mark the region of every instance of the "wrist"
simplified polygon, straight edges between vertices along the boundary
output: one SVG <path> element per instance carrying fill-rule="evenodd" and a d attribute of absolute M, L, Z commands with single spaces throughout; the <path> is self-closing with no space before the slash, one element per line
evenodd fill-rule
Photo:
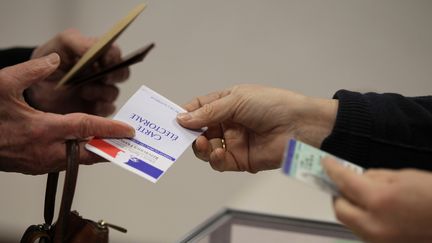
<path fill-rule="evenodd" d="M 338 108 L 338 100 L 334 99 L 327 99 L 308 97 L 304 97 L 301 108 L 299 111 L 294 138 L 302 141 L 315 147 L 319 148 L 326 137 L 328 137 L 331 133 L 335 124 Z"/>

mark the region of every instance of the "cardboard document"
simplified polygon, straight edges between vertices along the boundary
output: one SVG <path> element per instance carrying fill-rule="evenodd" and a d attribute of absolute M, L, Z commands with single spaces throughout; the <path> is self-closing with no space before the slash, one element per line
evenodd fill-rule
<path fill-rule="evenodd" d="M 332 180 L 326 174 L 320 160 L 326 156 L 333 156 L 328 153 L 297 140 L 291 139 L 286 148 L 282 167 L 283 173 L 305 183 L 335 196 L 339 195 L 338 189 Z M 340 164 L 354 171 L 359 174 L 363 173 L 364 169 L 356 164 L 337 158 L 336 159 Z"/>
<path fill-rule="evenodd" d="M 105 34 L 91 47 L 63 77 L 57 84 L 56 89 L 68 83 L 72 80 L 74 76 L 81 72 L 91 65 L 104 53 L 109 49 L 111 45 L 117 38 L 138 16 L 145 8 L 147 6 L 144 4 L 140 4 L 133 9 L 130 13 L 118 22 Z"/>
<path fill-rule="evenodd" d="M 160 178 L 168 169 L 204 130 L 191 130 L 183 128 L 177 123 L 176 118 L 177 114 L 185 110 L 149 88 L 143 85 L 127 102 L 119 111 L 113 119 L 125 122 L 136 128 L 136 133 L 135 137 L 130 139 L 104 139 L 96 138 L 90 141 L 86 146 L 87 149 L 123 168 L 147 179 L 153 182 L 157 182 Z"/>

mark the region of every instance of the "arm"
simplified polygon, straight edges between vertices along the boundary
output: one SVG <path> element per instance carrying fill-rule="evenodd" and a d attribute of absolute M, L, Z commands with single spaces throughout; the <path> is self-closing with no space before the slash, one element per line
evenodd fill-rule
<path fill-rule="evenodd" d="M 29 48 L 17 47 L 16 48 L 12 48 L 8 49 L 0 50 L 0 69 L 4 68 L 5 67 L 17 64 L 29 60 L 32 54 L 33 50 L 33 48 Z"/>
<path fill-rule="evenodd" d="M 392 168 L 411 167 L 432 170 L 432 164 L 429 160 L 432 156 L 432 143 L 430 139 L 432 135 L 432 96 L 408 98 L 397 94 L 386 93 L 382 94 L 372 93 L 363 94 L 342 90 L 336 93 L 334 98 L 339 99 L 339 105 L 335 125 L 331 133 L 324 141 L 321 148 L 326 151 L 365 167 L 383 167 Z"/>
<path fill-rule="evenodd" d="M 203 136 L 198 137 L 193 146 L 196 156 L 205 161 L 209 161 L 213 168 L 220 171 L 246 171 L 254 173 L 263 170 L 279 168 L 281 160 L 287 141 L 291 138 L 295 138 L 310 144 L 316 147 L 320 146 L 325 137 L 329 135 L 333 127 L 337 109 L 337 100 L 312 98 L 288 90 L 255 85 L 239 85 L 225 90 L 198 97 L 184 107 L 190 112 L 178 115 L 178 121 L 182 126 L 194 129 L 206 126 L 209 128 Z"/>

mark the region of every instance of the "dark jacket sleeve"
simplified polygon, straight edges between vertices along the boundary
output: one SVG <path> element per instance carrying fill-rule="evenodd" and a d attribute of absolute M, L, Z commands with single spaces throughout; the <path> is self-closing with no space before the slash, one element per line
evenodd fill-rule
<path fill-rule="evenodd" d="M 335 94 L 334 98 L 339 100 L 339 106 L 335 126 L 332 132 L 324 141 L 321 148 L 326 151 L 337 156 L 365 167 L 403 168 L 407 167 L 432 170 L 432 96 L 414 97 L 407 97 L 397 94 L 387 93 L 383 94 L 371 93 L 362 94 L 344 90 L 340 90 Z"/>
<path fill-rule="evenodd" d="M 35 48 L 24 48 L 19 47 L 15 48 L 0 50 L 0 69 L 9 66 L 17 64 L 29 60 L 34 49 Z"/>

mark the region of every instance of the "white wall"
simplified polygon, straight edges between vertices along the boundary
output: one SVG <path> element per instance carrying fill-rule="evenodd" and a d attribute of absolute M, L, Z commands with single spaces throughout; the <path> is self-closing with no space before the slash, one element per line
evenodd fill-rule
<path fill-rule="evenodd" d="M 425 95 L 431 93 L 432 61 L 432 30 L 430 26 L 432 19 L 432 1 L 365 0 L 361 1 L 347 0 L 221 0 L 217 1 L 201 0 L 163 1 L 149 0 L 147 9 L 120 38 L 118 43 L 126 53 L 152 41 L 158 45 L 144 62 L 133 67 L 131 79 L 120 87 L 122 92 L 117 103 L 119 107 L 140 85 L 145 84 L 180 104 L 195 96 L 240 83 L 257 83 L 287 88 L 315 96 L 330 97 L 339 88 L 399 92 L 409 95 Z M 270 171 L 252 175 L 244 173 L 217 173 L 205 163 L 198 161 L 189 149 L 157 184 L 150 183 L 115 166 L 108 164 L 81 167 L 75 201 L 73 207 L 89 218 L 106 220 L 129 228 L 127 235 L 111 232 L 112 242 L 173 242 L 226 204 L 247 209 L 325 220 L 333 220 L 329 197 L 281 176 L 279 171 Z M 35 45 L 67 27 L 74 26 L 89 35 L 100 35 L 132 8 L 142 1 L 88 0 L 63 1 L 47 0 L 3 0 L 0 4 L 0 47 L 15 45 Z M 0 237 L 18 239 L 26 226 L 43 220 L 42 212 L 45 177 L 0 173 Z"/>

